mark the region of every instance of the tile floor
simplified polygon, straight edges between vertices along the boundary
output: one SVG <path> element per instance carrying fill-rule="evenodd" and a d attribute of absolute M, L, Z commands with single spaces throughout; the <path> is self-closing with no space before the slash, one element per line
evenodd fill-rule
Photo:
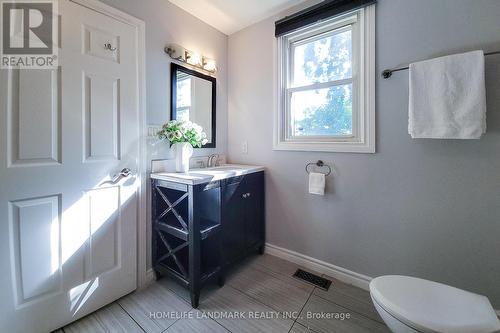
<path fill-rule="evenodd" d="M 154 333 L 194 332 L 213 333 L 234 332 L 297 333 L 314 332 L 319 333 L 390 332 L 376 312 L 371 302 L 368 292 L 333 279 L 333 284 L 327 292 L 292 277 L 298 266 L 292 263 L 266 254 L 267 255 L 252 257 L 237 267 L 228 275 L 226 285 L 222 288 L 209 284 L 202 292 L 199 309 L 195 310 L 190 306 L 188 292 L 174 281 L 167 278 L 162 278 L 145 289 L 131 294 L 74 323 L 61 329 L 57 333 L 141 332 Z M 348 316 L 343 320 L 337 316 Z"/>

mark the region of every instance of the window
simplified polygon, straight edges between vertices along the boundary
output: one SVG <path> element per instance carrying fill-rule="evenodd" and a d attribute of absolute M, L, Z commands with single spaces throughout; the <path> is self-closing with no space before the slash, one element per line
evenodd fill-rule
<path fill-rule="evenodd" d="M 375 153 L 374 83 L 375 79 L 374 56 L 374 6 L 369 6 L 344 15 L 320 22 L 278 37 L 279 86 L 278 105 L 275 126 L 275 136 L 274 149 L 279 150 L 291 150 Z"/>
<path fill-rule="evenodd" d="M 177 79 L 177 102 L 176 119 L 182 121 L 190 121 L 190 110 L 192 106 L 192 84 L 190 76 L 186 75 L 183 72 L 181 77 L 180 74 Z"/>

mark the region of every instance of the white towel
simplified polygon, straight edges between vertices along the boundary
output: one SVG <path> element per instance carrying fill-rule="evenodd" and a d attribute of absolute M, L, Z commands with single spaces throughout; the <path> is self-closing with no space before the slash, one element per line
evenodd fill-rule
<path fill-rule="evenodd" d="M 455 139 L 478 139 L 486 130 L 486 104 L 484 58 L 483 51 L 475 51 L 466 53 L 442 57 L 430 60 L 410 64 L 409 81 L 409 134 L 414 138 Z"/>
<path fill-rule="evenodd" d="M 325 189 L 325 174 L 321 173 L 316 173 L 313 172 L 309 173 L 309 193 L 311 194 L 320 195 L 324 195 Z"/>

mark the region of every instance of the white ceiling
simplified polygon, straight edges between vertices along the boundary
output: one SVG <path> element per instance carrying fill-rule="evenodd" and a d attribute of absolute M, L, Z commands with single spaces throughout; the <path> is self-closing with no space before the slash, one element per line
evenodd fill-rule
<path fill-rule="evenodd" d="M 172 3 L 181 8 L 227 35 L 230 35 L 248 26 L 279 13 L 280 12 L 307 0 L 168 0 Z"/>

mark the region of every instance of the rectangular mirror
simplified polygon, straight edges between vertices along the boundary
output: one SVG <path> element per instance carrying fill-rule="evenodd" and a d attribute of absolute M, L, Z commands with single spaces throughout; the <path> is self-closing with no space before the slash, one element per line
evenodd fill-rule
<path fill-rule="evenodd" d="M 201 126 L 207 135 L 208 143 L 201 148 L 215 148 L 216 138 L 216 78 L 209 76 L 176 64 L 172 62 L 171 67 L 171 120 L 191 121 Z"/>

